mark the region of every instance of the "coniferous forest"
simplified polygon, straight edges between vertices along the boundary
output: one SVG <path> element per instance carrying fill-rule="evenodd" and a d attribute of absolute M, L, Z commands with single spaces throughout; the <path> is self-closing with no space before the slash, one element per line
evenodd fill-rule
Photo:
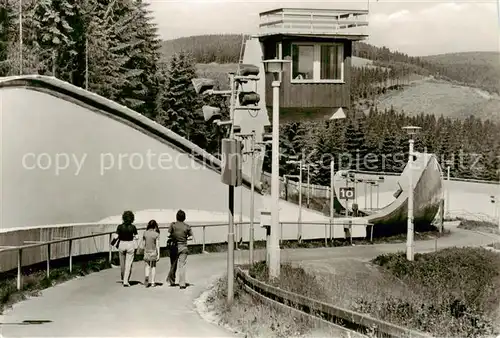
<path fill-rule="evenodd" d="M 167 127 L 213 154 L 220 152 L 220 139 L 225 136 L 216 126 L 206 124 L 200 111 L 202 104 L 221 106 L 223 114 L 228 114 L 228 101 L 215 97 L 203 98 L 197 97 L 190 80 L 198 74 L 196 64 L 214 62 L 225 63 L 238 62 L 242 35 L 217 35 L 185 38 L 164 43 L 160 38 L 147 3 L 135 0 L 23 0 L 23 35 L 22 66 L 19 48 L 19 22 L 18 1 L 2 0 L 0 4 L 0 76 L 18 75 L 22 67 L 22 74 L 42 74 L 56 77 L 120 103 Z M 392 109 L 381 112 L 372 107 L 368 112 L 360 111 L 341 122 L 306 122 L 283 125 L 281 129 L 281 146 L 285 155 L 302 154 L 310 161 L 323 164 L 315 170 L 311 183 L 327 185 L 329 181 L 329 163 L 334 156 L 344 168 L 374 171 L 398 172 L 403 169 L 408 147 L 408 140 L 401 127 L 408 124 L 422 126 L 422 132 L 417 138 L 415 146 L 417 151 L 434 152 L 444 160 L 453 160 L 451 175 L 457 177 L 493 180 L 498 179 L 500 147 L 500 123 L 486 120 L 482 121 L 472 116 L 464 120 L 444 118 L 430 112 L 412 117 Z M 352 73 L 352 96 L 355 101 L 375 96 L 388 89 L 384 83 L 390 81 L 403 84 L 409 74 L 434 75 L 495 91 L 493 78 L 487 64 L 472 64 L 455 67 L 440 60 L 431 61 L 360 43 L 354 47 L 355 55 L 372 59 L 379 68 L 369 67 L 355 69 Z M 292 173 L 295 169 L 286 165 L 286 158 L 282 155 L 281 171 Z M 270 170 L 269 155 L 265 161 L 265 171 Z M 221 80 L 221 87 L 228 84 Z M 353 161 L 346 158 L 349 153 Z"/>

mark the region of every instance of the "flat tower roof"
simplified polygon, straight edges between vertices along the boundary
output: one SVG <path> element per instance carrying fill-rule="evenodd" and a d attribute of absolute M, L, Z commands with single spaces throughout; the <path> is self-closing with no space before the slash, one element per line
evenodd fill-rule
<path fill-rule="evenodd" d="M 288 8 L 280 8 L 263 12 L 260 13 L 259 33 L 256 36 L 263 37 L 267 37 L 275 35 L 289 35 L 311 37 L 333 37 L 344 38 L 352 40 L 361 40 L 368 37 L 367 29 L 368 25 L 368 10 L 330 9 Z"/>

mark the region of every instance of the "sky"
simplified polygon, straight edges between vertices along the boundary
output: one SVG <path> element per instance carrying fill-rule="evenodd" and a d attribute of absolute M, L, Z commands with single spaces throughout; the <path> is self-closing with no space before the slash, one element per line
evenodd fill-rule
<path fill-rule="evenodd" d="M 280 7 L 336 8 L 367 9 L 369 4 L 369 37 L 367 42 L 377 46 L 385 46 L 413 56 L 420 56 L 453 52 L 476 51 L 500 51 L 500 17 L 499 12 L 500 0 L 472 0 L 450 1 L 428 0 L 415 1 L 403 0 L 353 0 L 313 2 L 314 1 L 285 1 L 269 0 L 265 1 L 247 0 L 146 0 L 151 3 L 150 8 L 158 25 L 160 35 L 164 40 L 194 35 L 228 33 L 257 33 L 259 18 L 259 12 Z"/>

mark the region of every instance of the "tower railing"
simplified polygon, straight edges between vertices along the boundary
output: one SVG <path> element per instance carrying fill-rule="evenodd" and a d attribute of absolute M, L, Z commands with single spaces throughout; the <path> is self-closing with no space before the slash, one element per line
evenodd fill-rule
<path fill-rule="evenodd" d="M 274 10 L 260 13 L 260 22 L 259 27 L 261 35 L 274 34 L 294 34 L 317 35 L 367 36 L 368 18 L 368 10 L 352 10 L 330 9 L 310 9 L 288 8 L 282 8 Z"/>

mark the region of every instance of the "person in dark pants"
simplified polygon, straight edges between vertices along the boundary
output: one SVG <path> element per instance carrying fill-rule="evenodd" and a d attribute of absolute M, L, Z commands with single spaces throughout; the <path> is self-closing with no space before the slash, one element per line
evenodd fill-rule
<path fill-rule="evenodd" d="M 133 223 L 135 219 L 135 217 L 132 211 L 125 211 L 122 216 L 123 223 L 118 226 L 116 230 L 117 238 L 119 242 L 118 246 L 121 271 L 121 280 L 125 288 L 130 286 L 129 282 L 135 251 L 137 247 L 138 234 L 137 229 Z"/>
<path fill-rule="evenodd" d="M 176 221 L 170 225 L 169 232 L 169 240 L 173 242 L 170 248 L 170 259 L 171 265 L 167 280 L 170 286 L 175 286 L 176 274 L 177 267 L 179 267 L 179 285 L 181 289 L 186 289 L 186 264 L 188 253 L 187 241 L 192 239 L 193 235 L 191 227 L 184 222 L 186 218 L 185 211 L 179 210 L 176 215 Z"/>

